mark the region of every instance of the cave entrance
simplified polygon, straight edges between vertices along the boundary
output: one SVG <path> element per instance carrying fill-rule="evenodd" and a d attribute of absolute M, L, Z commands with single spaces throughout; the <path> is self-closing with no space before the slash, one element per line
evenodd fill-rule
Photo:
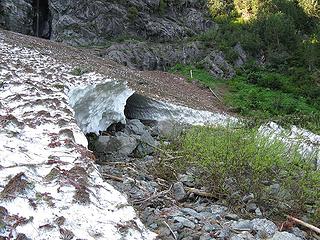
<path fill-rule="evenodd" d="M 48 0 L 33 0 L 32 4 L 33 8 L 33 29 L 34 35 L 41 38 L 50 39 L 51 33 L 51 14 L 50 12 Z"/>

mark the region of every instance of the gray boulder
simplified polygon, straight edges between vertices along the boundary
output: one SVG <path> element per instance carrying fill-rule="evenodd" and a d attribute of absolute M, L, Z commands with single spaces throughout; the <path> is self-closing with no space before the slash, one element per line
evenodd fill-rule
<path fill-rule="evenodd" d="M 102 156 L 101 157 L 103 158 L 103 156 L 108 156 L 111 158 L 117 157 L 119 156 L 124 157 L 130 155 L 136 148 L 138 144 L 137 140 L 134 138 L 122 132 L 117 132 L 115 136 L 100 136 L 97 141 L 95 145 L 95 149 L 97 154 Z"/>
<path fill-rule="evenodd" d="M 253 219 L 251 222 L 253 230 L 254 230 L 257 232 L 257 236 L 261 238 L 267 238 L 271 237 L 275 234 L 277 230 L 277 226 L 272 222 L 270 220 L 264 219 Z"/>
<path fill-rule="evenodd" d="M 175 200 L 180 201 L 184 200 L 187 196 L 186 192 L 185 191 L 182 183 L 180 182 L 178 182 L 173 185 L 173 193 Z"/>
<path fill-rule="evenodd" d="M 136 149 L 135 147 L 134 155 L 137 157 L 143 157 L 147 155 L 151 154 L 154 152 L 154 148 L 157 144 L 157 143 L 153 138 L 144 125 L 138 119 L 134 119 L 128 121 L 124 131 L 126 134 L 130 135 L 135 138 L 138 143 Z"/>
<path fill-rule="evenodd" d="M 226 60 L 223 53 L 220 51 L 213 50 L 202 62 L 204 66 L 214 77 L 219 78 L 230 78 L 234 76 L 235 72 L 232 66 Z"/>

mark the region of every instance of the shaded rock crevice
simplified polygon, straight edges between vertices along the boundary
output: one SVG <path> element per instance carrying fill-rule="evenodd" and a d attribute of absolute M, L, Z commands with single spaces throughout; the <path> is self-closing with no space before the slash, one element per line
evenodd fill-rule
<path fill-rule="evenodd" d="M 32 0 L 33 16 L 33 27 L 32 25 L 34 35 L 41 38 L 50 39 L 51 35 L 52 27 L 52 19 L 51 12 L 49 6 L 49 0 Z"/>

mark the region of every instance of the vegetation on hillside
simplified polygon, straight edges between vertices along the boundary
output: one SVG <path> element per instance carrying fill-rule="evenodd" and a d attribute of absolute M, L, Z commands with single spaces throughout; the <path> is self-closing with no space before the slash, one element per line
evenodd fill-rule
<path fill-rule="evenodd" d="M 239 57 L 234 50 L 235 44 L 240 44 L 249 56 L 247 63 L 239 68 L 235 77 L 228 81 L 224 81 L 229 90 L 225 97 L 225 101 L 231 109 L 243 115 L 262 120 L 271 119 L 282 121 L 288 118 L 288 123 L 296 124 L 320 133 L 320 6 L 317 0 L 248 0 L 244 1 L 232 0 L 222 0 L 214 1 L 208 0 L 209 7 L 214 20 L 219 23 L 219 27 L 191 39 L 202 41 L 210 45 L 214 44 L 223 51 L 229 62 L 234 62 Z M 178 65 L 172 68 L 171 71 L 181 73 L 186 76 L 190 76 L 189 72 L 192 68 L 194 74 L 193 79 L 197 79 L 207 86 L 221 84 L 221 80 L 210 77 L 202 67 L 200 63 L 195 63 L 194 66 L 186 66 Z"/>
<path fill-rule="evenodd" d="M 170 159 L 160 162 L 156 169 L 164 177 L 171 177 L 167 174 L 175 169 L 178 173 L 193 169 L 198 182 L 198 188 L 204 186 L 212 192 L 217 198 L 222 199 L 236 211 L 241 210 L 241 214 L 249 216 L 255 216 L 255 212 L 243 211 L 246 207 L 245 196 L 253 194 L 255 203 L 259 206 L 264 216 L 277 220 L 285 219 L 285 214 L 291 214 L 297 216 L 305 215 L 309 217 L 310 222 L 319 223 L 320 219 L 320 172 L 314 169 L 314 160 L 316 155 L 310 155 L 303 159 L 295 147 L 288 147 L 280 141 L 270 139 L 266 136 L 262 136 L 256 128 L 238 127 L 234 128 L 230 127 L 195 127 L 189 130 L 169 146 L 169 150 L 177 150 L 179 157 L 175 160 Z"/>
<path fill-rule="evenodd" d="M 198 80 L 205 86 L 219 92 L 219 88 L 223 89 L 224 100 L 230 109 L 250 119 L 250 127 L 225 128 L 221 127 L 194 127 L 169 146 L 169 150 L 178 150 L 184 161 L 179 160 L 167 162 L 160 162 L 159 171 L 168 172 L 168 168 L 183 172 L 191 168 L 195 170 L 200 186 L 205 186 L 219 198 L 224 200 L 237 209 L 245 209 L 244 196 L 252 193 L 258 206 L 262 208 L 263 215 L 275 219 L 283 219 L 286 213 L 306 217 L 317 225 L 320 220 L 320 172 L 315 169 L 314 160 L 317 156 L 302 157 L 297 151 L 276 140 L 271 141 L 260 135 L 257 128 L 261 123 L 272 120 L 284 125 L 296 125 L 320 133 L 320 6 L 318 0 L 208 0 L 211 13 L 219 27 L 190 39 L 201 41 L 210 46 L 214 45 L 222 51 L 229 62 L 234 63 L 238 56 L 233 48 L 239 43 L 248 55 L 248 61 L 236 70 L 236 75 L 231 79 L 226 80 L 213 78 L 200 63 L 190 65 L 176 65 L 169 71 L 182 74 L 190 80 Z M 249 215 L 256 213 L 245 212 Z"/>

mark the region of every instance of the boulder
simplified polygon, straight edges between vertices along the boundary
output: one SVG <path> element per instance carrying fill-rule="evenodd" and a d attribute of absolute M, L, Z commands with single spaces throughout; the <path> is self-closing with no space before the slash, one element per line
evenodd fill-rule
<path fill-rule="evenodd" d="M 106 156 L 115 157 L 120 157 L 118 156 L 124 157 L 129 155 L 135 150 L 138 145 L 138 143 L 136 139 L 122 132 L 117 132 L 115 136 L 100 136 L 97 141 L 95 147 L 97 155 L 101 155 L 99 156 L 103 158 Z"/>
<path fill-rule="evenodd" d="M 204 66 L 214 77 L 219 78 L 230 78 L 234 76 L 235 72 L 232 66 L 226 60 L 223 53 L 221 51 L 213 50 L 202 62 Z"/>

